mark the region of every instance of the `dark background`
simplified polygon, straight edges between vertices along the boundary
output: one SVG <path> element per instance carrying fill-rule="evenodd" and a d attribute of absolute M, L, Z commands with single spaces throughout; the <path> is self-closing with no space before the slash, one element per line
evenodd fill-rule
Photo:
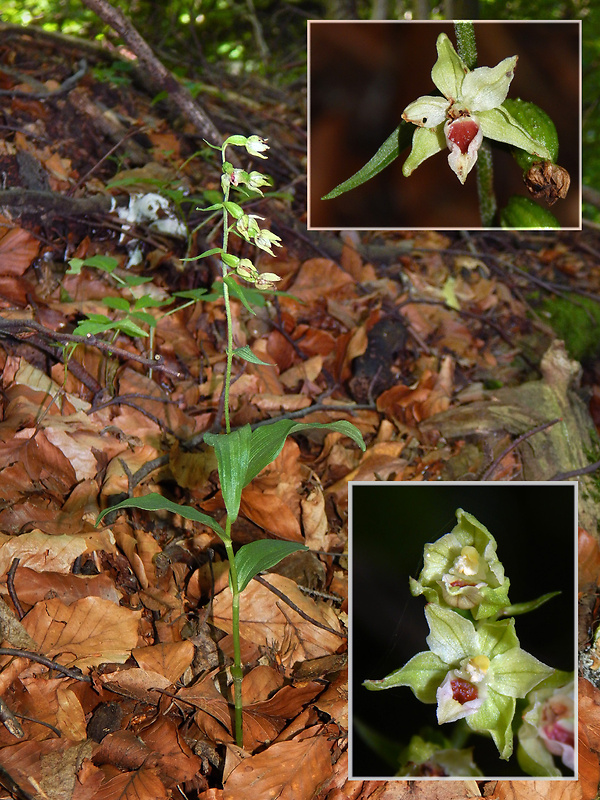
<path fill-rule="evenodd" d="M 316 228 L 476 228 L 481 227 L 477 199 L 475 167 L 463 187 L 448 165 L 446 150 L 428 159 L 407 179 L 400 170 L 409 153 L 409 148 L 375 178 L 333 200 L 321 201 L 321 197 L 361 168 L 369 160 L 401 121 L 402 110 L 413 100 L 436 92 L 430 73 L 437 57 L 435 42 L 443 30 L 455 45 L 454 28 L 450 22 L 320 22 L 309 24 L 309 95 L 310 99 L 309 142 L 309 226 Z M 558 162 L 571 173 L 571 187 L 567 199 L 559 201 L 550 208 L 563 227 L 580 227 L 580 90 L 579 24 L 575 22 L 475 22 L 479 66 L 496 66 L 505 56 L 520 56 L 508 96 L 535 102 L 551 117 L 557 127 L 560 145 Z M 522 172 L 512 157 L 493 142 L 495 187 L 501 209 L 512 194 L 529 195 L 522 181 Z"/>
<path fill-rule="evenodd" d="M 404 745 L 426 724 L 449 736 L 451 725 L 438 726 L 435 715 L 436 706 L 419 703 L 408 686 L 377 692 L 367 691 L 361 684 L 366 679 L 379 679 L 405 664 L 414 654 L 428 649 L 425 640 L 429 632 L 424 613 L 425 598 L 410 595 L 408 577 L 418 577 L 422 567 L 423 546 L 451 531 L 456 524 L 455 509 L 462 508 L 475 516 L 497 540 L 499 557 L 511 582 L 509 596 L 511 603 L 526 602 L 550 591 L 561 590 L 562 594 L 532 613 L 516 616 L 516 631 L 522 648 L 553 668 L 573 671 L 575 658 L 575 505 L 573 484 L 522 484 L 499 482 L 493 485 L 475 484 L 351 484 L 351 677 L 350 684 L 351 714 L 381 734 Z M 508 762 L 500 761 L 493 741 L 474 735 L 468 745 L 476 744 L 475 761 L 487 777 L 522 774 L 514 757 Z M 351 777 L 392 776 L 395 771 L 366 745 L 354 729 Z"/>

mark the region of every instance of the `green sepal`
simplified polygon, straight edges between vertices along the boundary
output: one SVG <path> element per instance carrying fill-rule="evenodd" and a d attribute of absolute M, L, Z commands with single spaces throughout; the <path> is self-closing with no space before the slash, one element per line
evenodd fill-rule
<path fill-rule="evenodd" d="M 484 731 L 490 733 L 502 759 L 505 760 L 509 759 L 513 751 L 513 737 L 512 724 L 516 707 L 516 702 L 514 698 L 501 695 L 488 686 L 488 695 L 483 705 L 476 711 L 465 719 L 471 729 L 479 732 Z"/>
<path fill-rule="evenodd" d="M 504 695 L 516 698 L 523 698 L 542 681 L 550 676 L 553 670 L 525 651 L 518 646 L 496 656 L 493 660 L 493 683 L 495 688 Z"/>
<path fill-rule="evenodd" d="M 431 704 L 436 702 L 436 692 L 448 672 L 448 665 L 441 660 L 436 654 L 430 651 L 424 651 L 415 655 L 402 667 L 380 680 L 366 680 L 362 683 L 369 691 L 377 691 L 396 687 L 409 686 L 417 698 L 422 702 Z"/>
<path fill-rule="evenodd" d="M 448 665 L 456 663 L 467 656 L 475 656 L 480 654 L 477 632 L 472 622 L 452 609 L 432 603 L 427 605 L 425 609 L 425 614 L 430 630 L 426 641 L 431 651 Z"/>
<path fill-rule="evenodd" d="M 550 153 L 544 144 L 533 139 L 528 133 L 512 116 L 502 105 L 492 109 L 476 112 L 484 137 L 505 143 L 521 149 L 541 159 L 549 159 Z"/>
<path fill-rule="evenodd" d="M 332 199 L 364 183 L 372 178 L 395 160 L 403 149 L 409 145 L 413 129 L 410 124 L 402 122 L 386 140 L 369 162 L 351 177 L 337 186 L 322 198 L 323 200 Z"/>
<path fill-rule="evenodd" d="M 431 156 L 446 149 L 446 142 L 442 125 L 435 128 L 417 128 L 414 132 L 412 146 L 410 153 L 403 165 L 402 170 L 404 176 L 408 178 L 418 166 Z"/>

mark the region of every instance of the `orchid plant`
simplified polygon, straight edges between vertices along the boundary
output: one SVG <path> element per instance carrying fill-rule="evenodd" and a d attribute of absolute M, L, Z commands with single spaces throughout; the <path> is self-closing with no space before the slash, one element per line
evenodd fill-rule
<path fill-rule="evenodd" d="M 533 610 L 557 593 L 550 593 L 530 602 L 511 605 L 508 597 L 509 581 L 497 556 L 497 544 L 491 533 L 472 515 L 458 508 L 456 526 L 452 531 L 424 548 L 424 566 L 418 579 L 410 579 L 411 594 L 426 598 L 425 615 L 430 632 L 426 639 L 428 649 L 416 654 L 403 666 L 380 680 L 366 680 L 363 686 L 372 691 L 408 686 L 422 703 L 437 704 L 436 717 L 439 726 L 464 720 L 471 732 L 491 736 L 501 759 L 508 760 L 513 753 L 515 731 L 518 727 L 519 763 L 528 774 L 549 776 L 562 775 L 552 756 L 560 756 L 568 769 L 574 768 L 573 675 L 552 669 L 522 648 L 516 632 L 515 615 Z M 455 751 L 424 742 L 415 751 L 422 759 L 417 763 L 406 760 L 402 774 L 426 774 L 434 768 L 438 774 L 459 776 L 479 774 L 470 750 Z M 521 719 L 517 713 L 517 702 L 527 705 Z"/>
<path fill-rule="evenodd" d="M 508 145 L 523 172 L 525 184 L 533 196 L 550 204 L 566 196 L 570 180 L 567 172 L 556 164 L 558 141 L 553 121 L 535 104 L 507 99 L 518 61 L 518 55 L 509 56 L 493 67 L 476 67 L 477 53 L 473 22 L 455 22 L 458 53 L 446 33 L 440 33 L 436 41 L 437 59 L 431 71 L 432 81 L 441 96 L 423 95 L 405 107 L 401 115 L 403 121 L 365 166 L 322 198 L 331 199 L 366 182 L 395 160 L 410 142 L 411 150 L 402 167 L 402 174 L 408 178 L 428 158 L 449 148 L 448 164 L 463 185 L 472 169 L 478 164 L 477 181 L 480 213 L 483 227 L 492 226 L 496 217 L 497 203 L 493 188 L 492 153 L 490 141 Z M 555 217 L 528 197 L 514 195 L 500 214 L 501 227 L 560 227 Z"/>
<path fill-rule="evenodd" d="M 96 525 L 108 513 L 127 508 L 155 511 L 166 510 L 207 526 L 219 537 L 225 549 L 229 565 L 229 585 L 232 601 L 232 631 L 234 658 L 231 670 L 233 697 L 235 738 L 238 746 L 243 746 L 242 661 L 240 631 L 240 595 L 257 574 L 274 566 L 293 551 L 308 549 L 298 542 L 265 539 L 249 542 L 235 551 L 231 528 L 239 516 L 242 490 L 279 455 L 288 436 L 294 433 L 314 429 L 336 431 L 349 437 L 364 450 L 365 446 L 362 435 L 354 425 L 345 420 L 329 423 L 298 423 L 290 419 L 275 420 L 254 429 L 248 424 L 233 429 L 230 408 L 230 391 L 234 359 L 267 366 L 273 366 L 259 359 L 248 345 L 235 346 L 232 313 L 232 297 L 253 314 L 252 304 L 257 290 L 271 292 L 280 278 L 276 273 L 259 271 L 251 259 L 240 257 L 230 251 L 231 236 L 237 236 L 271 256 L 275 255 L 273 247 L 282 247 L 279 237 L 258 223 L 264 218 L 246 212 L 242 204 L 256 193 L 262 195 L 262 187 L 270 184 L 270 180 L 257 171 L 248 172 L 232 165 L 226 158 L 227 147 L 244 147 L 250 156 L 266 159 L 265 151 L 270 149 L 265 140 L 258 136 L 231 135 L 217 149 L 221 154 L 221 185 L 224 200 L 201 210 L 222 215 L 222 244 L 205 252 L 194 258 L 218 256 L 221 263 L 221 288 L 227 325 L 226 362 L 222 394 L 222 402 L 225 432 L 219 433 L 205 432 L 203 442 L 214 448 L 221 490 L 226 513 L 224 519 L 218 520 L 194 507 L 176 503 L 156 492 L 127 499 L 104 510 L 99 516 Z M 229 199 L 233 188 L 240 193 L 240 203 Z"/>

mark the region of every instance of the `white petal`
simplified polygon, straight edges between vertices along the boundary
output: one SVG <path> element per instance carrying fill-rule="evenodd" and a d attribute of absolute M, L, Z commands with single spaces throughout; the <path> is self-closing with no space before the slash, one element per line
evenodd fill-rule
<path fill-rule="evenodd" d="M 446 33 L 440 33 L 436 43 L 438 58 L 432 69 L 431 75 L 434 83 L 446 98 L 455 100 L 459 98 L 464 77 L 468 70 L 464 63 L 457 54 Z"/>
<path fill-rule="evenodd" d="M 431 128 L 435 127 L 445 120 L 447 111 L 449 107 L 449 102 L 444 98 L 429 96 L 422 96 L 407 106 L 401 116 L 404 120 L 420 127 Z"/>
<path fill-rule="evenodd" d="M 497 107 L 506 99 L 510 84 L 514 76 L 514 72 L 518 58 L 516 55 L 505 59 L 494 68 L 482 67 L 476 69 L 466 75 L 462 85 L 460 101 L 465 107 L 472 111 L 489 110 Z"/>
<path fill-rule="evenodd" d="M 477 115 L 479 119 L 481 128 L 485 137 L 517 147 L 543 159 L 550 159 L 550 153 L 544 145 L 534 140 L 504 108 L 501 106 L 490 110 L 481 112 Z"/>

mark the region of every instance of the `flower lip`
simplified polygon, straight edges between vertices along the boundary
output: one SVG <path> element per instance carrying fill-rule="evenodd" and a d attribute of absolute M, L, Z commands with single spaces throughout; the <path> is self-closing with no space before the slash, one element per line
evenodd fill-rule
<path fill-rule="evenodd" d="M 479 131 L 479 126 L 471 117 L 461 117 L 449 125 L 446 135 L 449 140 L 458 146 L 462 154 L 466 154 L 471 142 L 476 136 Z"/>

